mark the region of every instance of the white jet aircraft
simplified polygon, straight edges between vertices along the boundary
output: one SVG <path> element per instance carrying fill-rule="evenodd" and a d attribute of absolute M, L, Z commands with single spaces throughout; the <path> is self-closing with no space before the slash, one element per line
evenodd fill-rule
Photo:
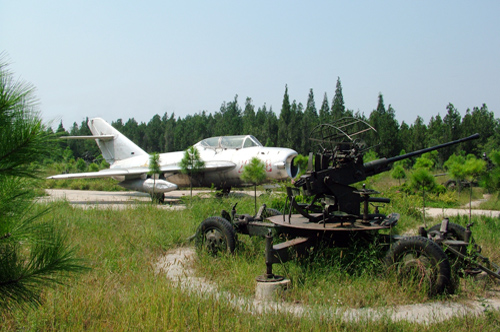
<path fill-rule="evenodd" d="M 164 198 L 164 193 L 175 190 L 180 186 L 185 187 L 190 185 L 190 180 L 188 176 L 181 173 L 180 163 L 184 156 L 184 151 L 164 153 L 160 154 L 159 162 L 161 173 L 158 179 L 153 179 L 149 174 L 149 167 L 150 155 L 143 150 L 101 118 L 94 118 L 89 120 L 88 124 L 93 136 L 68 136 L 63 138 L 72 139 L 95 139 L 105 159 L 110 165 L 109 169 L 94 172 L 63 174 L 48 177 L 48 179 L 67 179 L 112 177 L 119 181 L 119 185 L 128 189 L 156 195 L 161 202 Z M 193 185 L 203 187 L 209 187 L 213 186 L 227 192 L 233 187 L 242 187 L 252 185 L 241 180 L 240 176 L 245 165 L 255 156 L 265 164 L 265 169 L 268 181 L 294 178 L 300 169 L 292 164 L 297 152 L 289 148 L 265 147 L 254 137 L 250 135 L 241 136 L 226 136 L 207 138 L 194 145 L 205 164 L 201 172 L 192 177 Z"/>

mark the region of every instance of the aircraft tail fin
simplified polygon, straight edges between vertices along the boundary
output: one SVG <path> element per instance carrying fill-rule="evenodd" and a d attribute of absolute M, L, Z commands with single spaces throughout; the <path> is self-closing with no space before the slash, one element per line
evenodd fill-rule
<path fill-rule="evenodd" d="M 147 153 L 125 136 L 101 118 L 93 118 L 88 121 L 88 125 L 93 135 L 88 138 L 94 138 L 100 149 L 104 158 L 109 164 L 113 164 L 114 162 L 132 157 L 143 155 L 148 155 Z"/>

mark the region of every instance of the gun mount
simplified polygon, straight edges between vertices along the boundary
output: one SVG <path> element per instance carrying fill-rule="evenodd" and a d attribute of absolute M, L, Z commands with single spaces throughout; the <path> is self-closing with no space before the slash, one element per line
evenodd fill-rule
<path fill-rule="evenodd" d="M 313 203 L 305 205 L 293 204 L 297 210 L 312 221 L 322 220 L 326 222 L 337 219 L 334 212 L 341 212 L 353 216 L 359 216 L 361 203 L 364 203 L 365 208 L 363 220 L 368 220 L 367 209 L 368 202 L 388 203 L 388 199 L 369 197 L 378 193 L 371 190 L 354 188 L 350 185 L 363 181 L 368 177 L 390 170 L 394 162 L 420 155 L 429 152 L 470 140 L 479 138 L 479 134 L 401 155 L 388 158 L 383 158 L 364 163 L 363 158 L 365 152 L 369 149 L 365 142 L 371 133 L 377 132 L 374 128 L 364 121 L 352 118 L 343 118 L 332 124 L 322 124 L 313 129 L 310 136 L 311 141 L 319 145 L 319 152 L 314 155 L 310 153 L 308 171 L 295 183 L 295 187 L 301 189 L 305 196 L 313 196 Z M 323 212 L 323 217 L 311 216 L 312 212 Z M 289 189 L 289 196 L 293 196 L 293 191 Z M 318 200 L 322 206 L 315 205 Z M 314 168 L 312 161 L 314 156 Z"/>

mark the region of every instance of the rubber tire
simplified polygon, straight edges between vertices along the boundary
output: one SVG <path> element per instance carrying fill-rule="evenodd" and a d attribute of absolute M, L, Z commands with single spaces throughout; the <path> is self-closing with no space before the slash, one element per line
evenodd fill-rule
<path fill-rule="evenodd" d="M 466 228 L 460 225 L 453 223 L 449 222 L 448 224 L 448 228 L 447 239 L 452 240 L 466 241 L 465 240 Z M 439 232 L 441 227 L 441 223 L 439 223 L 429 228 L 428 233 L 432 231 L 437 231 Z M 471 244 L 473 242 L 472 237 L 470 240 Z"/>
<path fill-rule="evenodd" d="M 234 253 L 236 242 L 236 234 L 233 227 L 229 221 L 221 217 L 209 217 L 200 224 L 196 232 L 195 243 L 197 248 L 206 250 L 212 254 L 215 255 L 226 252 L 230 253 Z"/>
<path fill-rule="evenodd" d="M 398 276 L 404 278 L 404 268 L 408 269 L 412 269 L 411 264 L 425 264 L 427 273 L 429 268 L 432 270 L 428 280 L 429 284 L 428 292 L 430 296 L 442 293 L 451 288 L 451 267 L 447 256 L 441 248 L 433 241 L 423 237 L 417 236 L 403 238 L 393 244 L 387 253 L 384 262 L 389 268 L 395 268 Z M 405 263 L 402 263 L 406 256 L 409 260 Z M 423 278 L 427 275 L 425 274 L 420 276 Z M 415 255 L 413 259 L 409 255 Z"/>

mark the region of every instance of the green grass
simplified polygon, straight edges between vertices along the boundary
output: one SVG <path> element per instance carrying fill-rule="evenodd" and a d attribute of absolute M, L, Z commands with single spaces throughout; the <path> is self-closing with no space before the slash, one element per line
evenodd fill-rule
<path fill-rule="evenodd" d="M 61 189 L 84 190 L 112 191 L 123 191 L 127 190 L 117 184 L 119 182 L 111 178 L 101 178 L 99 179 L 72 179 L 54 180 L 52 179 L 44 180 L 45 188 L 52 189 Z"/>
<path fill-rule="evenodd" d="M 211 295 L 199 296 L 183 291 L 162 275 L 154 274 L 154 262 L 169 249 L 192 244 L 185 240 L 193 234 L 201 221 L 207 217 L 219 215 L 222 209 L 228 210 L 238 201 L 238 212 L 253 214 L 253 198 L 230 197 L 221 199 L 194 197 L 191 208 L 181 211 L 162 210 L 148 204 L 123 210 L 73 208 L 65 202 L 53 203 L 52 211 L 43 217 L 67 231 L 72 245 L 77 247 L 78 257 L 84 258 L 91 271 L 74 277 L 68 285 L 46 290 L 43 295 L 43 305 L 39 308 L 0 313 L 0 330 L 55 331 L 95 330 L 100 331 L 148 330 L 159 331 L 245 331 L 252 330 L 275 331 L 293 330 L 324 331 L 494 331 L 500 323 L 500 313 L 496 310 L 477 317 L 471 315 L 429 325 L 404 322 L 392 322 L 389 318 L 375 321 L 342 322 L 339 317 L 327 318 L 322 316 L 298 317 L 287 314 L 252 314 L 236 308 L 224 298 L 218 299 Z M 380 264 L 380 252 L 376 246 L 358 243 L 350 248 L 316 248 L 316 254 L 306 260 L 299 259 L 274 267 L 274 273 L 284 275 L 292 280 L 292 288 L 283 295 L 282 301 L 313 306 L 329 306 L 333 308 L 354 308 L 377 307 L 442 300 L 464 301 L 482 295 L 494 287 L 489 283 L 475 283 L 470 280 L 461 280 L 455 295 L 431 299 L 414 288 L 402 287 L 393 276 L 387 276 Z M 240 243 L 235 254 L 215 257 L 200 252 L 194 263 L 195 274 L 206 278 L 217 284 L 220 290 L 228 291 L 235 296 L 252 297 L 255 291 L 255 277 L 265 272 L 263 239 L 239 235 Z M 473 229 L 474 239 L 483 246 L 484 253 L 499 262 L 500 221 L 492 218 L 478 218 Z M 402 215 L 398 228 L 402 231 L 414 229 L 422 222 L 420 216 Z M 385 212 L 397 211 L 398 207 L 411 212 L 411 199 L 404 199 L 397 203 L 393 201 Z M 263 195 L 257 203 L 261 204 L 276 201 L 273 196 Z M 464 225 L 468 221 L 463 218 L 450 221 Z M 189 204 L 189 197 L 184 200 Z"/>

